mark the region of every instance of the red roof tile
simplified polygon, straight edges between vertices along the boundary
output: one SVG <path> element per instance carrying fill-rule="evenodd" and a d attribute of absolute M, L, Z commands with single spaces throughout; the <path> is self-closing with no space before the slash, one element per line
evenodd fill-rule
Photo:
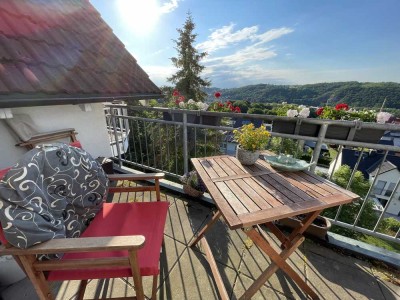
<path fill-rule="evenodd" d="M 42 98 L 45 94 L 50 100 L 54 95 L 74 98 L 130 96 L 140 95 L 159 96 L 161 92 L 139 65 L 123 44 L 113 33 L 111 29 L 102 19 L 100 15 L 87 0 L 19 0 L 17 1 L 0 1 L 0 107 L 11 106 L 2 100 L 3 98 L 10 102 L 13 94 L 27 94 L 34 99 L 36 94 Z"/>

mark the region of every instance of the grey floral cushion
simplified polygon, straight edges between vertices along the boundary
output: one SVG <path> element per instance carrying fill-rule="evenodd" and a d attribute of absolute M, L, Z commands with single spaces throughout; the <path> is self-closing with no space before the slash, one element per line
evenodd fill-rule
<path fill-rule="evenodd" d="M 27 248 L 35 244 L 55 238 L 78 237 L 87 227 L 96 214 L 101 208 L 107 192 L 108 180 L 100 164 L 83 150 L 63 144 L 41 145 L 26 153 L 21 159 L 6 175 L 0 183 L 0 220 L 6 238 L 10 244 L 20 248 Z"/>

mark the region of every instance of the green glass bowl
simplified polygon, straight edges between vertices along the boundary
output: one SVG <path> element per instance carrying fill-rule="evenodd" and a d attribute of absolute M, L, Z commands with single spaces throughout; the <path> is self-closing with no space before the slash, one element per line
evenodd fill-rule
<path fill-rule="evenodd" d="M 305 161 L 297 159 L 292 160 L 290 163 L 284 163 L 280 160 L 279 160 L 277 156 L 268 156 L 264 155 L 264 159 L 273 167 L 280 170 L 293 172 L 306 170 L 307 169 L 312 165 L 316 163 L 308 163 Z"/>

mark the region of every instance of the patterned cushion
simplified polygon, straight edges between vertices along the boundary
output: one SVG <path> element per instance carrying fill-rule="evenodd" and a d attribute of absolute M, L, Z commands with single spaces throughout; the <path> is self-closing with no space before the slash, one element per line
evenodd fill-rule
<path fill-rule="evenodd" d="M 88 153 L 81 149 L 59 143 L 57 144 L 39 146 L 25 154 L 22 158 L 6 175 L 0 182 L 0 219 L 6 239 L 11 244 L 20 248 L 26 248 L 38 243 L 55 238 L 78 237 L 86 228 L 101 208 L 107 192 L 108 180 L 100 164 L 95 160 Z"/>

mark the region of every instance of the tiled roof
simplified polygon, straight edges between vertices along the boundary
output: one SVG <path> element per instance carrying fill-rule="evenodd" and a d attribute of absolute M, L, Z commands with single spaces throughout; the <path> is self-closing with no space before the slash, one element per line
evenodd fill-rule
<path fill-rule="evenodd" d="M 146 98 L 162 93 L 137 63 L 135 59 L 125 48 L 123 44 L 113 33 L 111 29 L 87 0 L 0 0 L 0 107 L 7 107 L 14 98 L 36 99 L 75 98 L 126 96 L 142 96 Z"/>

